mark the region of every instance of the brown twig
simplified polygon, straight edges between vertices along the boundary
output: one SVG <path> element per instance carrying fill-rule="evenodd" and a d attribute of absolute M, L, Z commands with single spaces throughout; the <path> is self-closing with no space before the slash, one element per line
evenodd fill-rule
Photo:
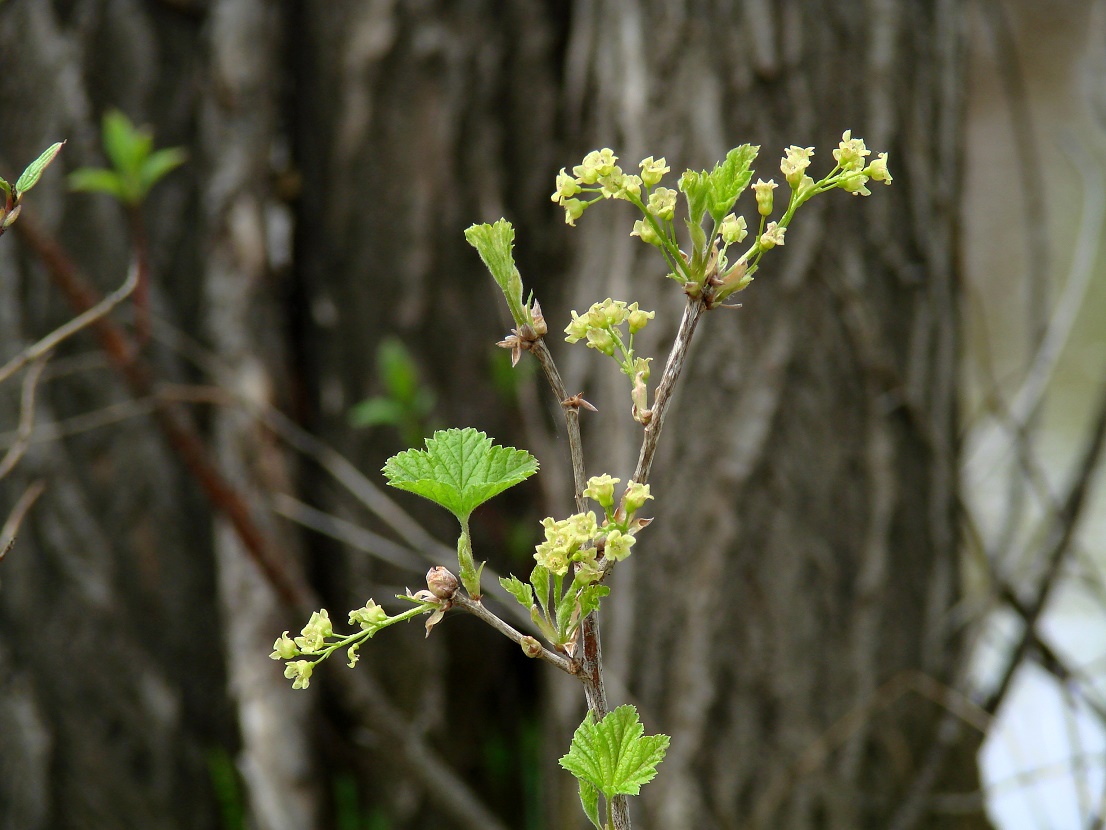
<path fill-rule="evenodd" d="M 459 591 L 452 598 L 453 607 L 462 610 L 475 616 L 526 650 L 528 655 L 548 662 L 570 675 L 577 675 L 576 667 L 569 659 L 538 644 L 540 652 L 534 647 L 532 654 L 529 650 L 537 641 L 533 638 L 521 633 L 490 611 L 481 602 L 469 598 Z"/>
<path fill-rule="evenodd" d="M 27 513 L 45 489 L 45 482 L 38 480 L 29 485 L 17 502 L 0 530 L 0 560 L 1 562 L 13 546 L 21 524 Z"/>
<path fill-rule="evenodd" d="M 21 393 L 19 424 L 16 433 L 16 438 L 0 462 L 0 480 L 7 476 L 23 456 L 30 443 L 34 428 L 34 416 L 35 398 L 38 382 L 46 365 L 47 355 L 42 355 L 34 362 L 24 378 Z"/>
<path fill-rule="evenodd" d="M 243 497 L 218 470 L 207 447 L 181 408 L 159 400 L 155 405 L 155 418 L 168 442 L 202 489 L 212 506 L 226 516 L 249 555 L 284 602 L 293 607 L 304 609 L 314 606 L 312 592 L 300 579 L 296 578 L 272 555 L 269 542 L 255 522 Z M 101 300 L 63 249 L 28 217 L 22 217 L 16 228 L 21 238 L 47 267 L 55 283 L 81 316 L 99 306 Z M 136 344 L 122 328 L 101 315 L 92 320 L 102 348 L 124 377 L 136 397 L 151 397 L 155 390 L 154 380 L 149 366 L 137 356 Z"/>

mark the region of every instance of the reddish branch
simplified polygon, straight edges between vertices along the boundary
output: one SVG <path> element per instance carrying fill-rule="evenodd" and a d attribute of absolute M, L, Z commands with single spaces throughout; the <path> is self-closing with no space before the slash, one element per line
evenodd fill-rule
<path fill-rule="evenodd" d="M 253 518 L 244 498 L 219 471 L 206 445 L 180 407 L 160 399 L 155 393 L 155 379 L 148 363 L 139 357 L 138 345 L 125 330 L 107 318 L 100 318 L 93 325 L 103 350 L 124 377 L 134 396 L 153 398 L 155 418 L 169 444 L 201 488 L 212 507 L 222 513 L 231 524 L 246 551 L 283 601 L 291 607 L 311 608 L 311 592 L 272 555 L 272 548 Z M 82 313 L 94 307 L 101 299 L 63 249 L 28 217 L 22 216 L 16 227 L 20 236 L 46 266 L 53 280 L 76 312 Z"/>

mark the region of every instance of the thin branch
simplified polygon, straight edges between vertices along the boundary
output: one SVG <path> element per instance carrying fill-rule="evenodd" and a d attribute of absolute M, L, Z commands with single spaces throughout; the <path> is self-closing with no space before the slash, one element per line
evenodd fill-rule
<path fill-rule="evenodd" d="M 4 558 L 14 545 L 20 527 L 27 513 L 45 489 L 45 483 L 40 479 L 28 486 L 17 502 L 0 530 L 0 562 Z"/>
<path fill-rule="evenodd" d="M 539 338 L 531 343 L 529 350 L 538 361 L 554 394 L 561 406 L 564 413 L 572 467 L 574 486 L 574 496 L 578 513 L 584 513 L 586 507 L 583 492 L 586 487 L 586 475 L 583 454 L 583 448 L 579 422 L 579 406 L 567 403 L 570 398 L 559 372 L 543 338 Z"/>
<path fill-rule="evenodd" d="M 669 409 L 673 389 L 686 363 L 690 344 L 699 320 L 707 308 L 704 299 L 689 297 L 682 316 L 678 332 L 671 348 L 664 371 L 655 393 L 651 419 L 646 426 L 637 464 L 632 480 L 641 484 L 647 483 L 662 428 Z"/>
<path fill-rule="evenodd" d="M 1024 610 L 1024 632 L 1001 673 L 999 682 L 984 703 L 984 709 L 994 715 L 1009 690 L 1014 674 L 1032 645 L 1035 627 L 1058 580 L 1059 572 L 1069 550 L 1106 440 L 1106 385 L 1104 385 L 1096 417 L 1078 467 L 1068 488 L 1068 494 L 1054 520 L 1050 534 L 1053 538 L 1047 554 L 1047 565 L 1034 597 Z"/>
<path fill-rule="evenodd" d="M 138 269 L 132 266 L 124 283 L 115 291 L 42 339 L 18 354 L 0 369 L 0 382 L 2 382 L 28 363 L 39 358 L 53 350 L 64 340 L 103 318 L 132 293 L 136 289 L 138 278 Z"/>
<path fill-rule="evenodd" d="M 19 423 L 14 441 L 0 462 L 0 480 L 7 476 L 23 456 L 31 442 L 34 426 L 35 395 L 39 380 L 47 363 L 47 355 L 45 354 L 35 359 L 22 384 Z"/>
<path fill-rule="evenodd" d="M 522 634 L 490 611 L 480 602 L 471 599 L 459 591 L 452 598 L 453 607 L 467 612 L 477 617 L 523 648 L 529 656 L 545 660 L 570 675 L 578 676 L 576 666 L 567 658 L 542 646 L 532 654 L 528 649 L 532 648 L 537 641 L 533 638 Z"/>

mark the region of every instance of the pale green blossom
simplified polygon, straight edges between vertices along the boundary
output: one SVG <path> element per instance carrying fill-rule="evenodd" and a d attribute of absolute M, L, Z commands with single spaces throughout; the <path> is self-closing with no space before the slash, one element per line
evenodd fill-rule
<path fill-rule="evenodd" d="M 727 245 L 738 243 L 744 240 L 748 233 L 746 220 L 744 216 L 740 216 L 730 213 L 724 218 L 720 228 L 720 232 L 724 243 Z"/>
<path fill-rule="evenodd" d="M 285 630 L 280 638 L 274 642 L 274 651 L 270 654 L 270 658 L 276 660 L 288 660 L 297 655 L 299 651 L 292 639 L 288 636 L 289 632 Z"/>
<path fill-rule="evenodd" d="M 833 151 L 834 158 L 844 170 L 860 170 L 864 165 L 864 158 L 870 154 L 863 139 L 851 139 L 851 129 L 843 133 L 839 148 Z"/>
<path fill-rule="evenodd" d="M 651 193 L 646 207 L 649 213 L 664 221 L 669 221 L 673 219 L 676 205 L 677 191 L 666 187 L 659 187 Z"/>
<path fill-rule="evenodd" d="M 289 679 L 293 679 L 292 689 L 307 689 L 309 685 L 314 665 L 312 662 L 301 660 L 288 663 L 284 672 L 284 676 Z"/>
<path fill-rule="evenodd" d="M 778 245 L 783 247 L 786 228 L 780 226 L 775 222 L 769 222 L 764 233 L 760 237 L 760 244 L 763 249 L 768 250 Z"/>
<path fill-rule="evenodd" d="M 670 168 L 666 163 L 666 158 L 662 158 L 655 160 L 650 156 L 641 161 L 639 166 L 642 171 L 641 178 L 646 186 L 651 187 L 657 184 L 666 173 L 670 172 Z"/>
<path fill-rule="evenodd" d="M 630 553 L 630 548 L 636 543 L 636 539 L 632 535 L 624 534 L 619 529 L 613 529 L 608 532 L 605 543 L 604 549 L 605 555 L 619 561 L 625 560 Z"/>
<path fill-rule="evenodd" d="M 600 476 L 594 476 L 588 479 L 587 486 L 583 493 L 584 497 L 592 499 L 606 509 L 613 506 L 614 485 L 620 482 L 620 478 L 613 478 L 607 473 Z"/>
<path fill-rule="evenodd" d="M 624 495 L 623 501 L 628 514 L 632 514 L 642 507 L 643 507 L 646 501 L 655 498 L 650 493 L 650 485 L 636 482 L 631 482 L 628 486 Z"/>
<path fill-rule="evenodd" d="M 773 207 L 773 195 L 772 191 L 779 186 L 772 180 L 766 182 L 758 178 L 758 181 L 751 187 L 755 192 L 758 208 L 758 212 L 763 216 L 767 216 L 771 214 Z"/>
<path fill-rule="evenodd" d="M 814 151 L 813 147 L 804 148 L 792 145 L 785 151 L 785 155 L 781 162 L 781 170 L 790 186 L 797 190 L 801 183 Z"/>

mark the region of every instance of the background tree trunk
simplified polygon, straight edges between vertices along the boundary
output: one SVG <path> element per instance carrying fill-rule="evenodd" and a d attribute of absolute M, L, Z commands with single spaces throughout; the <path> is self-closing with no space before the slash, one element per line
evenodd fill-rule
<path fill-rule="evenodd" d="M 549 198 L 555 172 L 597 146 L 614 147 L 629 170 L 643 155 L 665 155 L 674 169 L 709 166 L 742 141 L 762 145 L 757 175 L 771 177 L 787 144 L 816 145 L 823 166 L 846 127 L 889 153 L 896 184 L 865 201 L 834 192 L 808 206 L 735 312 L 720 310 L 704 319 L 653 476 L 657 520 L 616 576 L 603 623 L 612 702 L 636 702 L 649 729 L 675 736 L 667 761 L 634 814 L 641 828 L 881 828 L 891 827 L 937 736 L 944 710 L 918 695 L 919 676 L 955 687 L 964 657 L 947 613 L 957 599 L 955 231 L 962 88 L 960 3 L 795 2 L 441 2 L 9 0 L 0 5 L 4 175 L 62 136 L 66 168 L 98 163 L 97 120 L 108 105 L 155 126 L 159 144 L 188 146 L 191 163 L 156 189 L 148 207 L 157 311 L 183 330 L 200 332 L 231 393 L 283 408 L 371 476 L 405 441 L 392 429 L 353 430 L 348 408 L 383 388 L 375 357 L 384 338 L 399 337 L 437 397 L 436 425 L 472 425 L 538 454 L 543 475 L 473 517 L 477 553 L 498 571 L 524 573 L 541 516 L 567 514 L 572 494 L 553 404 L 526 361 L 502 384 L 506 316 L 462 229 L 506 215 L 516 226 L 519 267 L 552 322 L 609 295 L 659 311 L 642 352 L 662 358 L 674 332 L 682 297 L 630 230 L 630 211 L 603 204 L 569 230 Z M 576 826 L 576 786 L 555 764 L 583 710 L 577 685 L 518 659 L 517 649 L 471 621 L 450 619 L 426 642 L 418 625 L 373 642 L 355 671 L 327 666 L 308 695 L 292 695 L 266 651 L 281 629 L 302 625 L 220 524 L 153 424 L 141 418 L 43 445 L 20 466 L 16 484 L 46 475 L 50 487 L 0 573 L 0 760 L 20 774 L 0 776 L 0 824 L 15 827 L 216 827 L 220 785 L 225 811 L 247 803 L 258 827 L 324 827 L 353 810 L 402 827 L 489 826 L 482 808 L 512 827 Z M 274 489 L 384 534 L 390 531 L 312 464 L 298 466 L 238 409 L 200 410 L 223 471 L 249 501 L 280 560 L 295 574 L 299 540 L 266 509 Z M 66 194 L 53 173 L 28 205 L 104 291 L 121 281 L 128 257 L 124 221 L 109 202 Z M 590 472 L 628 476 L 638 451 L 623 379 L 584 351 L 549 339 L 569 385 L 601 406 L 584 424 Z M 308 577 L 333 616 L 417 582 L 420 576 L 309 535 Z M 69 316 L 25 246 L 0 239 L 4 355 Z M 40 394 L 41 424 L 128 399 L 109 367 L 73 367 Z M 976 787 L 973 741 L 952 746 L 942 785 L 960 792 Z M 150 352 L 166 380 L 213 382 L 162 344 Z M 982 817 L 922 812 L 922 828 L 985 827 Z M 447 544 L 452 520 L 401 501 Z M 428 746 L 458 777 L 414 775 Z M 462 781 L 481 799 L 460 820 L 448 805 Z M 92 339 L 72 343 L 53 365 L 98 355 Z M 220 760 L 234 757 L 248 787 L 237 797 Z M 5 423 L 14 423 L 15 386 L 7 385 Z"/>

